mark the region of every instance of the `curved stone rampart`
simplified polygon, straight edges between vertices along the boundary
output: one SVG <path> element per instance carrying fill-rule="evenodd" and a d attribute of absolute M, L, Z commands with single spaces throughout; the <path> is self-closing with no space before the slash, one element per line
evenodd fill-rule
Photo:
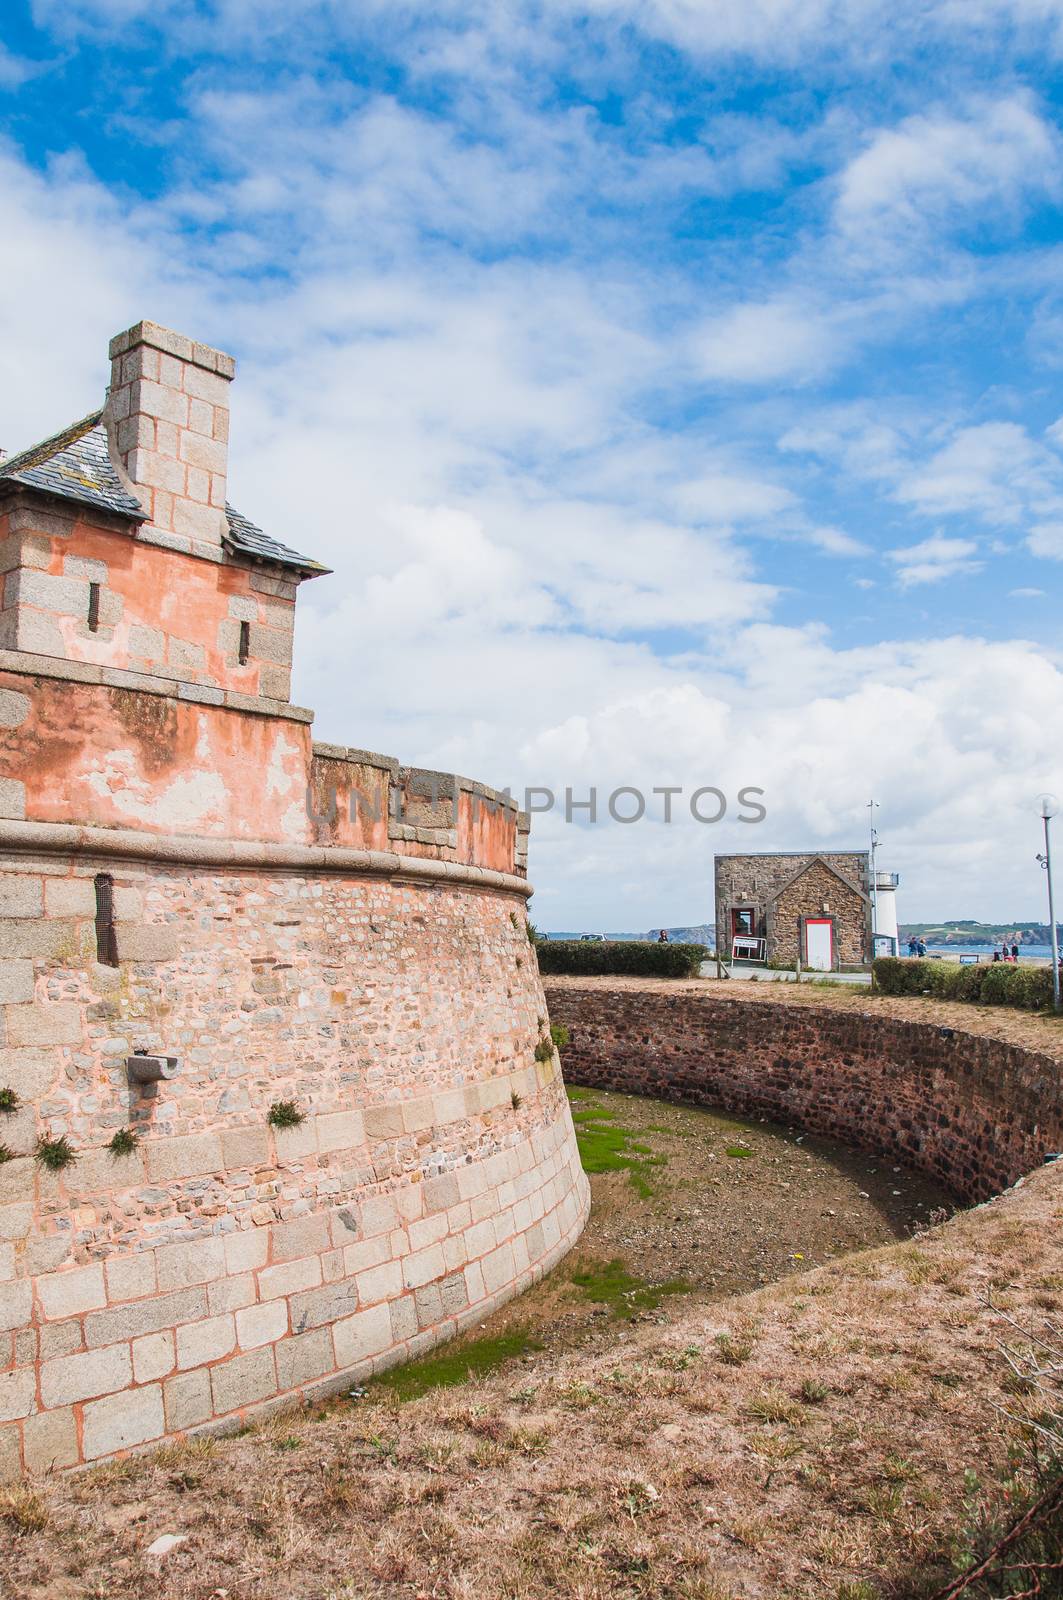
<path fill-rule="evenodd" d="M 552 1019 L 567 1026 L 572 1039 L 564 1052 L 565 1075 L 570 1082 L 723 1107 L 745 1115 L 759 1114 L 881 1153 L 935 1177 L 968 1202 L 985 1200 L 1063 1149 L 1063 1073 L 1057 1060 L 994 1037 L 879 1011 L 728 997 L 723 986 L 611 985 L 605 982 L 550 980 L 545 988 Z"/>
<path fill-rule="evenodd" d="M 7 1045 L 0 1053 L 0 1087 L 15 1091 L 20 1107 L 0 1116 L 0 1136 L 12 1158 L 0 1164 L 0 1472 L 78 1465 L 202 1426 L 230 1425 L 256 1409 L 355 1380 L 453 1335 L 541 1276 L 578 1236 L 589 1204 L 556 1058 L 536 1060 L 546 1009 L 525 925 L 523 880 L 491 874 L 411 860 L 403 874 L 266 865 L 257 870 L 41 851 L 26 838 L 0 861 L 0 953 Z M 120 965 L 95 961 L 95 873 L 112 877 Z M 177 1055 L 177 1077 L 145 1088 L 131 1083 L 126 1059 L 137 1049 Z M 32 1157 L 39 1139 L 66 1139 L 77 1160 L 54 1172 Z M 305 1119 L 289 1129 L 270 1125 L 270 1106 L 292 1100 Z M 138 1140 L 130 1154 L 111 1153 L 112 1135 L 131 1127 Z"/>

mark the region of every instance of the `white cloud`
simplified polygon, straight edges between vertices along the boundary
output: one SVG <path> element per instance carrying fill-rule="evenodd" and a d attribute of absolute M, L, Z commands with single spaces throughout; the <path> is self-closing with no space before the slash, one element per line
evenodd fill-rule
<path fill-rule="evenodd" d="M 806 541 L 827 554 L 845 557 L 859 557 L 869 553 L 869 546 L 841 530 L 827 526 L 819 526 L 809 530 L 805 536 Z"/>
<path fill-rule="evenodd" d="M 768 64 L 850 59 L 879 68 L 900 52 L 915 49 L 937 52 L 959 41 L 999 50 L 1059 50 L 1063 29 L 1061 0 L 746 0 L 741 6 L 698 0 L 547 0 L 532 13 L 516 0 L 494 0 L 489 6 L 473 0 L 362 0 L 357 7 L 337 7 L 328 0 L 214 0 L 194 12 L 181 0 L 35 0 L 34 16 L 63 38 L 75 38 L 85 31 L 107 35 L 149 21 L 172 28 L 203 48 L 287 45 L 292 55 L 335 47 L 335 41 L 378 37 L 384 21 L 403 49 L 412 71 L 498 77 L 517 62 L 554 61 L 562 50 L 571 58 L 589 17 L 600 23 L 596 54 L 610 48 L 620 55 L 628 47 L 628 34 L 665 41 L 699 59 L 739 56 Z M 577 63 L 590 76 L 593 65 Z"/>
<path fill-rule="evenodd" d="M 835 318 L 786 298 L 759 303 L 741 304 L 706 320 L 690 341 L 690 355 L 696 369 L 709 379 L 725 383 L 763 383 L 781 379 L 809 383 L 832 366 L 844 350 L 845 339 Z"/>
<path fill-rule="evenodd" d="M 699 826 L 677 801 L 673 826 L 575 828 L 552 816 L 533 833 L 533 872 L 551 890 L 537 900 L 536 914 L 547 927 L 559 925 L 550 908 L 563 906 L 569 926 L 601 922 L 602 881 L 618 886 L 610 895 L 615 927 L 644 928 L 658 921 L 702 920 L 707 914 L 713 852 L 765 848 L 860 847 L 866 836 L 868 796 L 879 798 L 884 865 L 901 873 L 904 915 L 995 915 L 1007 895 L 1010 916 L 1039 911 L 1034 795 L 1060 781 L 1060 757 L 1045 746 L 1043 730 L 1063 717 L 1063 673 L 1025 644 L 950 637 L 839 652 L 816 632 L 757 626 L 743 636 L 743 668 L 725 686 L 678 680 L 670 687 L 617 694 L 575 716 L 568 712 L 526 748 L 527 770 L 547 782 L 567 779 L 581 796 L 594 781 L 604 797 L 618 784 L 715 784 L 732 798 L 728 816 L 717 826 Z M 760 828 L 738 823 L 733 798 L 745 783 L 763 787 L 769 818 Z M 636 850 L 642 870 L 630 870 Z"/>
<path fill-rule="evenodd" d="M 39 64 L 16 55 L 0 41 L 0 90 L 14 90 L 35 76 L 40 69 Z"/>
<path fill-rule="evenodd" d="M 1063 561 L 1063 521 L 1055 523 L 1047 523 L 1034 527 L 1029 533 L 1026 544 L 1033 555 L 1051 560 Z"/>
<path fill-rule="evenodd" d="M 903 474 L 895 492 L 898 500 L 931 515 L 973 512 L 990 524 L 1005 526 L 1019 524 L 1030 505 L 1045 507 L 1062 502 L 1063 480 L 1058 461 L 1032 440 L 1022 426 L 1009 422 L 989 422 L 957 430 L 952 439 L 925 463 Z"/>
<path fill-rule="evenodd" d="M 791 491 L 781 486 L 723 470 L 706 472 L 693 479 L 678 482 L 669 493 L 671 503 L 680 515 L 693 521 L 720 524 L 769 519 L 796 506 L 797 498 Z"/>
<path fill-rule="evenodd" d="M 912 116 L 894 128 L 880 130 L 840 175 L 835 215 L 840 229 L 866 246 L 869 233 L 879 248 L 884 236 L 907 235 L 954 225 L 968 219 L 981 229 L 997 225 L 1002 211 L 1010 212 L 1033 194 L 1052 194 L 1058 189 L 1060 162 L 1058 135 L 1023 95 L 1000 100 L 975 102 L 964 117 L 938 112 Z"/>
<path fill-rule="evenodd" d="M 899 582 L 906 587 L 938 582 L 948 578 L 977 571 L 982 563 L 974 560 L 979 548 L 975 541 L 937 535 L 911 546 L 887 551 L 888 559 L 897 565 Z"/>

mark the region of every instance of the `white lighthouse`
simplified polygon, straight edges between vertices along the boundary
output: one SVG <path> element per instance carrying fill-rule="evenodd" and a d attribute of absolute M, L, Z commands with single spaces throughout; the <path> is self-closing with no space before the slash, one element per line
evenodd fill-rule
<path fill-rule="evenodd" d="M 872 914 L 873 952 L 874 956 L 898 954 L 899 943 L 896 893 L 899 883 L 899 874 L 872 868 Z"/>

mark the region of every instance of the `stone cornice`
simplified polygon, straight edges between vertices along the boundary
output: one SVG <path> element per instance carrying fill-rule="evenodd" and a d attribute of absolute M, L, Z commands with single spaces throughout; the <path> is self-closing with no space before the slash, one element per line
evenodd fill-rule
<path fill-rule="evenodd" d="M 157 674 L 143 673 L 18 650 L 0 649 L 0 671 L 14 673 L 27 677 L 42 677 L 168 697 L 183 702 L 207 705 L 227 710 L 308 724 L 313 721 L 314 712 L 283 701 L 251 696 L 205 684 L 187 682 Z"/>
<path fill-rule="evenodd" d="M 257 870 L 318 874 L 364 875 L 402 881 L 495 890 L 528 898 L 534 892 L 525 878 L 467 864 L 390 852 L 168 834 L 151 834 L 132 829 L 108 828 L 72 824 L 0 819 L 0 851 L 103 857 L 150 862 L 162 866 L 185 866 L 228 869 L 235 872 Z"/>

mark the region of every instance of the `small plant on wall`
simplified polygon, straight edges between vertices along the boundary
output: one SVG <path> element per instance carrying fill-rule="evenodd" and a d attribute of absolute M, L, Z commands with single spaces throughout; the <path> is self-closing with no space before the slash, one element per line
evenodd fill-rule
<path fill-rule="evenodd" d="M 542 1063 L 552 1061 L 555 1049 L 559 1052 L 569 1043 L 569 1030 L 562 1024 L 549 1024 L 549 1037 L 545 1033 L 546 1026 L 545 1019 L 539 1018 L 539 1027 L 545 1031 L 535 1049 L 534 1055 L 536 1060 Z"/>
<path fill-rule="evenodd" d="M 64 1134 L 56 1139 L 39 1138 L 35 1153 L 35 1160 L 41 1165 L 53 1171 L 59 1171 L 73 1164 L 78 1158 Z"/>
<path fill-rule="evenodd" d="M 4 1164 L 11 1161 L 15 1158 L 14 1154 L 7 1145 L 0 1143 L 0 1165 Z"/>
<path fill-rule="evenodd" d="M 16 1091 L 8 1087 L 0 1088 L 0 1113 L 12 1113 L 18 1110 L 20 1102 Z"/>
<path fill-rule="evenodd" d="M 269 1106 L 268 1121 L 271 1126 L 282 1129 L 297 1127 L 305 1121 L 305 1113 L 301 1111 L 297 1104 L 292 1101 L 278 1101 Z"/>
<path fill-rule="evenodd" d="M 133 1154 L 139 1145 L 139 1137 L 133 1129 L 124 1128 L 117 1131 L 112 1138 L 107 1147 L 110 1153 L 116 1158 Z"/>

